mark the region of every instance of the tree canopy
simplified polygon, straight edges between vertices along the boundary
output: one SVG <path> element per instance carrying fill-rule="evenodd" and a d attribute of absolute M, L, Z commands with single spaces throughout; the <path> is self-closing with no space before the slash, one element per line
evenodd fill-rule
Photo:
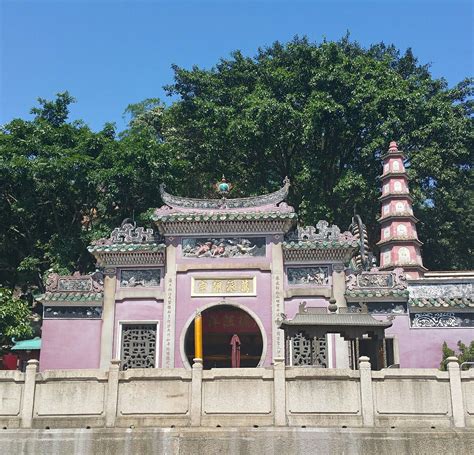
<path fill-rule="evenodd" d="M 303 37 L 258 50 L 256 57 L 248 57 L 237 51 L 211 69 L 174 67 L 175 79 L 166 89 L 174 101 L 167 105 L 154 97 L 129 106 L 125 113 L 131 117 L 128 128 L 118 135 L 113 124 L 106 124 L 100 132 L 91 131 L 84 121 L 68 121 L 69 105 L 75 100 L 66 91 L 51 102 L 40 98 L 32 120 L 14 119 L 0 130 L 0 208 L 4 222 L 0 224 L 0 283 L 8 287 L 41 288 L 44 273 L 52 268 L 60 272 L 90 270 L 95 266 L 85 247 L 92 239 L 106 235 L 127 216 L 148 222 L 148 209 L 160 206 L 158 187 L 162 181 L 176 194 L 199 197 L 211 194 L 213 184 L 223 173 L 235 185 L 234 196 L 259 194 L 277 189 L 286 175 L 292 182 L 289 202 L 298 209 L 301 224 L 313 224 L 321 218 L 347 228 L 355 207 L 367 225 L 373 246 L 377 242 L 381 164 L 380 156 L 394 139 L 406 153 L 411 190 L 414 200 L 425 265 L 432 269 L 472 269 L 472 232 L 474 225 L 472 179 L 473 123 L 472 112 L 472 80 L 466 80 L 449 89 L 445 80 L 432 78 L 428 66 L 420 65 L 410 49 L 402 55 L 395 47 L 378 44 L 366 49 L 346 37 L 337 42 L 312 43 Z"/>

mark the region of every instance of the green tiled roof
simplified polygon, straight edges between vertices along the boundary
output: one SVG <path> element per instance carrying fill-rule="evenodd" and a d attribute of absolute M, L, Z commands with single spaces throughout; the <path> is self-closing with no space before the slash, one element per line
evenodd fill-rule
<path fill-rule="evenodd" d="M 110 244 L 92 245 L 87 248 L 90 253 L 109 252 L 131 252 L 140 251 L 157 252 L 165 249 L 165 245 L 162 243 L 118 243 L 114 244 Z"/>
<path fill-rule="evenodd" d="M 27 340 L 16 341 L 14 345 L 11 350 L 37 350 L 41 349 L 41 338 L 39 337 L 35 337 L 35 338 Z"/>
<path fill-rule="evenodd" d="M 355 239 L 356 240 L 342 241 L 302 241 L 304 240 L 296 241 L 288 241 L 282 243 L 283 248 L 288 249 L 321 249 L 344 248 L 354 248 L 359 246 L 359 241 Z"/>
<path fill-rule="evenodd" d="M 380 288 L 378 289 L 357 289 L 346 291 L 345 295 L 349 297 L 365 297 L 369 298 L 374 297 L 374 298 L 383 297 L 409 297 L 409 291 L 405 289 L 404 290 L 394 289 L 386 289 Z"/>
<path fill-rule="evenodd" d="M 100 293 L 88 292 L 90 293 L 76 292 L 47 292 L 35 298 L 40 301 L 56 301 L 79 302 L 95 302 L 102 301 L 103 297 L 103 293 L 99 292 Z"/>
<path fill-rule="evenodd" d="M 445 298 L 440 297 L 436 298 L 413 298 L 409 299 L 409 306 L 413 307 L 424 308 L 470 308 L 474 309 L 474 299 L 469 297 L 449 298 Z"/>
<path fill-rule="evenodd" d="M 213 214 L 209 213 L 178 213 L 163 215 L 153 215 L 152 218 L 154 221 L 167 222 L 192 222 L 199 221 L 197 222 L 218 221 L 240 221 L 263 220 L 269 220 L 276 219 L 274 220 L 296 219 L 297 217 L 296 213 L 292 212 L 266 212 L 262 211 L 260 212 L 251 212 L 217 213 Z"/>

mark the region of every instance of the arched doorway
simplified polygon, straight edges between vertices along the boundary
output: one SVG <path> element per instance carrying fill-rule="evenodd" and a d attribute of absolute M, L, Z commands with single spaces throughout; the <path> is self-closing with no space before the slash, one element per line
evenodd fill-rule
<path fill-rule="evenodd" d="M 235 334 L 240 341 L 240 367 L 257 367 L 261 359 L 263 350 L 263 340 L 261 331 L 256 321 L 245 311 L 237 307 L 224 304 L 208 308 L 202 311 L 203 325 L 203 369 L 220 368 L 232 368 L 232 340 Z M 190 365 L 192 365 L 194 356 L 194 320 L 187 329 L 184 341 L 184 348 L 186 357 Z"/>

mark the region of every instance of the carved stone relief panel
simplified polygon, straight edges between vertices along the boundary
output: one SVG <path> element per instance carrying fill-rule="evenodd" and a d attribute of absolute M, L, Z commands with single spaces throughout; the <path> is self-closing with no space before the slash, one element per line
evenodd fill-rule
<path fill-rule="evenodd" d="M 426 312 L 427 313 L 415 313 L 410 315 L 411 322 L 411 326 L 415 328 L 437 328 L 470 327 L 474 327 L 474 313 L 465 313 L 443 312 L 434 312 L 430 313 Z"/>
<path fill-rule="evenodd" d="M 121 270 L 120 275 L 120 287 L 156 287 L 160 285 L 161 273 L 160 269 L 132 269 L 128 270 Z"/>
<path fill-rule="evenodd" d="M 43 309 L 43 319 L 100 319 L 102 316 L 102 307 L 98 306 L 45 306 Z"/>
<path fill-rule="evenodd" d="M 360 312 L 366 312 L 366 311 L 370 314 L 407 314 L 407 304 L 404 302 L 373 302 L 361 304 L 354 302 L 348 302 L 348 311 L 357 313 Z"/>
<path fill-rule="evenodd" d="M 445 284 L 410 284 L 409 289 L 411 298 L 442 298 L 446 299 L 453 298 L 474 298 L 474 283 L 467 283 Z"/>
<path fill-rule="evenodd" d="M 182 251 L 184 257 L 201 258 L 233 258 L 255 256 L 264 257 L 266 253 L 266 242 L 264 237 L 253 238 L 253 237 L 247 238 L 184 238 L 182 241 Z"/>
<path fill-rule="evenodd" d="M 312 266 L 310 267 L 288 267 L 287 270 L 288 284 L 291 285 L 317 285 L 315 286 L 328 285 L 329 283 L 329 266 Z"/>
<path fill-rule="evenodd" d="M 155 324 L 122 324 L 122 330 L 121 349 L 122 369 L 125 370 L 132 368 L 155 368 L 156 349 L 157 327 Z"/>

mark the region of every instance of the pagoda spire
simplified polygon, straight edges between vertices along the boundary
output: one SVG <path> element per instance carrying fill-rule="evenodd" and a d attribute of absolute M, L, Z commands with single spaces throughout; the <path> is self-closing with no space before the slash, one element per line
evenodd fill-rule
<path fill-rule="evenodd" d="M 382 206 L 381 216 L 378 220 L 381 226 L 381 233 L 380 240 L 377 244 L 380 249 L 380 268 L 384 270 L 392 270 L 401 266 L 405 271 L 408 277 L 413 279 L 421 277 L 426 269 L 423 265 L 420 248 L 422 244 L 418 238 L 416 227 L 417 219 L 413 214 L 412 203 L 412 198 L 409 191 L 408 178 L 404 164 L 404 153 L 398 150 L 397 142 L 391 141 L 387 152 L 382 156 L 383 172 L 380 178 L 382 186 L 382 194 L 379 199 Z"/>

